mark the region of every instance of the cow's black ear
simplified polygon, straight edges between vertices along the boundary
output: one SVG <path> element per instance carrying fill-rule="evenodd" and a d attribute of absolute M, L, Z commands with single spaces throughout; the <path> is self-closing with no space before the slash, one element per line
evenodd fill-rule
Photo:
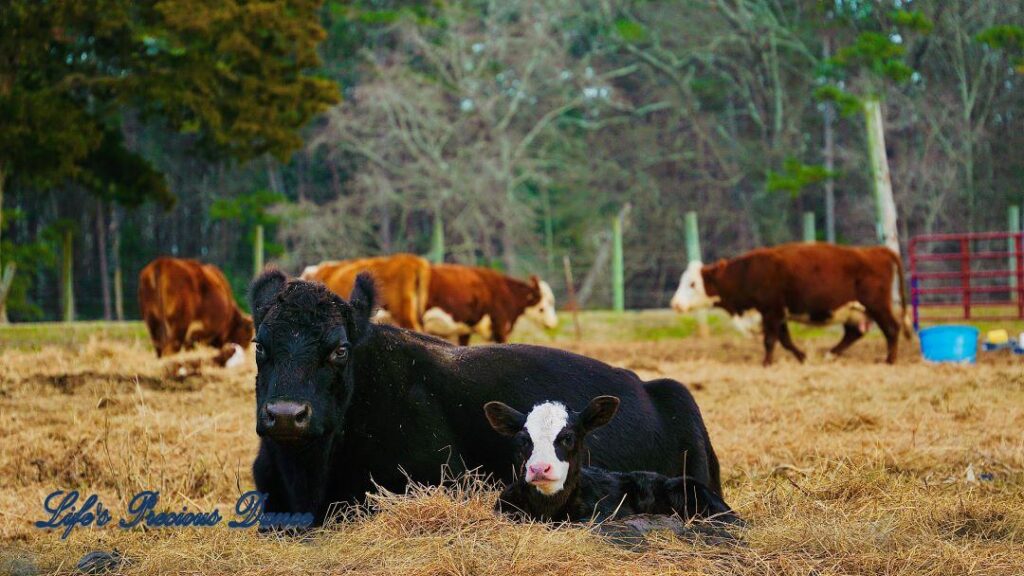
<path fill-rule="evenodd" d="M 493 401 L 485 404 L 484 409 L 487 419 L 493 429 L 504 436 L 513 436 L 519 433 L 525 425 L 527 417 L 520 412 L 501 402 Z"/>
<path fill-rule="evenodd" d="M 371 274 L 367 272 L 362 272 L 356 277 L 352 291 L 349 297 L 349 303 L 353 309 L 354 315 L 353 319 L 357 337 L 362 335 L 369 324 L 377 305 L 377 295 L 375 282 Z"/>
<path fill-rule="evenodd" d="M 278 269 L 267 269 L 251 284 L 249 297 L 255 328 L 258 329 L 270 305 L 287 283 L 287 276 Z"/>
<path fill-rule="evenodd" d="M 605 425 L 612 420 L 616 413 L 620 403 L 619 398 L 612 396 L 598 396 L 592 400 L 580 415 L 580 421 L 586 433 L 592 431 Z"/>

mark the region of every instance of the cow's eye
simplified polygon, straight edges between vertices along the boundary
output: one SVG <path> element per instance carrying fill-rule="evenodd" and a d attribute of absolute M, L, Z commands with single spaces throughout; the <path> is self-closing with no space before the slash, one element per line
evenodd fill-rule
<path fill-rule="evenodd" d="M 257 360 L 263 360 L 266 356 L 266 352 L 264 346 L 259 342 L 254 342 L 255 353 Z"/>
<path fill-rule="evenodd" d="M 347 362 L 349 355 L 349 345 L 346 343 L 338 346 L 331 352 L 329 360 L 332 364 L 339 365 L 343 365 Z"/>
<path fill-rule="evenodd" d="M 575 443 L 575 438 L 573 434 L 565 434 L 558 439 L 560 443 L 564 449 L 572 449 Z"/>

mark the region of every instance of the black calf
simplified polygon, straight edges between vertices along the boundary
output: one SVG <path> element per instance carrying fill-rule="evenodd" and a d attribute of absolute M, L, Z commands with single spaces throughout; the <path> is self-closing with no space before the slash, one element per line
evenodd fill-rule
<path fill-rule="evenodd" d="M 637 514 L 678 514 L 684 518 L 703 517 L 734 523 L 740 520 L 722 498 L 705 485 L 687 476 L 671 477 L 652 472 L 615 472 L 583 465 L 586 449 L 583 440 L 588 433 L 607 424 L 614 417 L 620 400 L 612 396 L 598 396 L 581 412 L 572 412 L 560 403 L 548 402 L 535 406 L 527 416 L 500 402 L 490 402 L 484 406 L 487 419 L 495 430 L 514 439 L 519 476 L 502 492 L 496 505 L 496 510 L 512 514 L 519 513 L 538 521 L 575 521 L 602 520 Z"/>

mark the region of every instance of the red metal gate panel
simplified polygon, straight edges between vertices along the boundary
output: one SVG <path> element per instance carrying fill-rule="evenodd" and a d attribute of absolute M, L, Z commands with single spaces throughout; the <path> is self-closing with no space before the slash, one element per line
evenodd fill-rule
<path fill-rule="evenodd" d="M 911 300 L 913 307 L 915 329 L 922 322 L 941 322 L 971 320 L 1003 320 L 1024 318 L 1024 237 L 1023 233 L 988 232 L 984 233 L 943 234 L 920 235 L 912 238 L 910 244 Z M 921 314 L 928 309 L 946 312 L 942 314 Z"/>

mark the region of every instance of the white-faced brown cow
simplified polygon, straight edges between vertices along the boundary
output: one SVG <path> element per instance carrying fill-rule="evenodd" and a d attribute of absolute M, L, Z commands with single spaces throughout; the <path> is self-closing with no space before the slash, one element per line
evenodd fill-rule
<path fill-rule="evenodd" d="M 547 283 L 533 275 L 527 283 L 489 269 L 451 264 L 432 265 L 426 309 L 423 316 L 423 325 L 426 332 L 447 338 L 457 337 L 461 345 L 467 345 L 472 334 L 477 334 L 485 339 L 500 343 L 506 342 L 519 316 L 524 315 L 545 328 L 555 328 L 558 324 L 553 293 Z"/>
<path fill-rule="evenodd" d="M 845 247 L 821 243 L 798 243 L 754 250 L 732 259 L 705 266 L 698 262 L 690 263 L 671 302 L 673 309 L 683 312 L 698 308 L 717 306 L 736 318 L 754 309 L 761 315 L 765 349 L 764 364 L 771 364 L 774 347 L 777 340 L 801 362 L 807 357 L 792 341 L 786 322 L 791 320 L 812 324 L 841 323 L 844 327 L 843 339 L 829 352 L 838 356 L 864 335 L 869 319 L 878 324 L 887 341 L 887 363 L 895 363 L 900 329 L 909 337 L 903 268 L 898 256 L 886 247 Z M 898 318 L 892 308 L 892 287 L 894 274 L 898 277 L 901 299 L 901 311 Z"/>

